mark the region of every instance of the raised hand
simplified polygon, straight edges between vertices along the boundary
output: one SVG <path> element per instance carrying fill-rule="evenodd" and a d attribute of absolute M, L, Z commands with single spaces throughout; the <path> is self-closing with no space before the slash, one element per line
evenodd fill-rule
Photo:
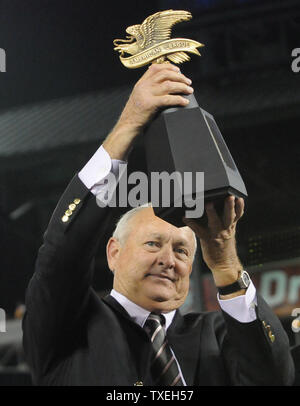
<path fill-rule="evenodd" d="M 206 203 L 205 208 L 208 221 L 207 227 L 202 226 L 194 220 L 183 218 L 184 223 L 194 231 L 200 240 L 203 257 L 204 260 L 212 272 L 217 286 L 224 286 L 232 283 L 237 279 L 239 271 L 243 269 L 238 257 L 236 249 L 236 227 L 237 223 L 242 216 L 244 211 L 244 200 L 241 198 L 236 199 L 232 196 L 225 198 L 224 210 L 221 219 L 217 213 L 212 202 Z"/>
<path fill-rule="evenodd" d="M 190 102 L 181 94 L 190 94 L 194 92 L 190 86 L 191 80 L 184 76 L 176 66 L 170 63 L 152 64 L 135 85 L 131 94 L 116 125 L 103 144 L 104 147 L 111 157 L 115 159 L 126 159 L 135 139 L 141 132 L 143 128 L 160 109 L 173 106 L 185 106 Z"/>

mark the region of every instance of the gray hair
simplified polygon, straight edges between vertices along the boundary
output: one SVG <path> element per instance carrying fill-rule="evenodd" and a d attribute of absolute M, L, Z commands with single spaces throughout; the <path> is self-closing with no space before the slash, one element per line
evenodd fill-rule
<path fill-rule="evenodd" d="M 129 229 L 128 224 L 131 218 L 133 217 L 142 210 L 149 207 L 152 207 L 152 203 L 146 203 L 142 205 L 134 208 L 128 211 L 124 214 L 121 216 L 116 225 L 116 227 L 113 233 L 112 237 L 116 238 L 123 245 L 129 233 Z"/>
<path fill-rule="evenodd" d="M 123 245 L 129 233 L 129 223 L 132 218 L 138 213 L 142 210 L 146 208 L 153 207 L 151 201 L 150 203 L 146 203 L 130 210 L 121 216 L 116 225 L 116 227 L 112 235 L 113 238 L 115 238 Z M 193 230 L 191 230 L 194 238 L 195 249 L 193 253 L 193 260 L 197 249 L 197 239 L 195 234 Z"/>

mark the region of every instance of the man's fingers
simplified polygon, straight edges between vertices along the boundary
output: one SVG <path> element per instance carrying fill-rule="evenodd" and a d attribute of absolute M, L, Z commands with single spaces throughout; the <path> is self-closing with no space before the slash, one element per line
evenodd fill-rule
<path fill-rule="evenodd" d="M 244 200 L 241 198 L 235 199 L 234 195 L 226 198 L 224 208 L 223 217 L 223 221 L 224 227 L 225 229 L 229 228 L 232 224 L 236 223 L 242 216 L 244 212 Z"/>
<path fill-rule="evenodd" d="M 213 202 L 209 202 L 205 205 L 205 209 L 207 216 L 208 222 L 208 226 L 211 230 L 213 233 L 218 231 L 222 228 L 221 221 L 215 209 Z"/>
<path fill-rule="evenodd" d="M 144 105 L 146 112 L 151 111 L 155 112 L 158 109 L 163 107 L 180 106 L 185 106 L 190 102 L 181 95 L 188 95 L 193 93 L 193 88 L 190 87 L 191 81 L 186 77 L 180 73 L 180 69 L 171 63 L 165 64 L 154 64 L 150 66 L 134 87 L 134 92 L 133 92 L 136 104 L 143 107 Z M 145 100 L 142 103 L 141 100 Z"/>
<path fill-rule="evenodd" d="M 245 204 L 244 203 L 244 199 L 242 198 L 238 198 L 236 201 L 235 205 L 235 209 L 236 217 L 235 221 L 237 221 L 243 216 L 244 212 L 244 208 Z"/>
<path fill-rule="evenodd" d="M 155 73 L 149 80 L 152 84 L 153 93 L 154 95 L 177 94 L 189 94 L 193 93 L 193 88 L 190 86 L 192 81 L 182 74 L 168 69 L 163 69 Z"/>
<path fill-rule="evenodd" d="M 180 73 L 180 69 L 170 63 L 166 64 L 154 64 L 148 68 L 141 78 L 135 84 L 128 100 L 119 120 L 118 124 L 122 126 L 122 124 L 128 125 L 128 122 L 135 129 L 139 130 L 144 127 L 158 110 L 165 107 L 179 106 L 183 107 L 189 104 L 188 99 L 182 96 L 190 94 L 194 91 L 188 87 L 190 82 L 185 76 Z"/>
<path fill-rule="evenodd" d="M 170 63 L 167 63 L 163 64 L 154 64 L 150 65 L 142 77 L 146 79 L 151 79 L 155 76 L 156 76 L 161 72 L 171 72 L 180 73 L 180 69 L 176 66 Z"/>
<path fill-rule="evenodd" d="M 171 81 L 176 82 L 180 82 L 184 83 L 188 85 L 191 85 L 192 81 L 184 75 L 182 73 L 169 70 L 164 70 L 159 72 L 158 72 L 153 78 L 155 82 L 160 83 L 161 83 L 168 80 Z"/>
<path fill-rule="evenodd" d="M 158 98 L 159 103 L 156 104 L 160 107 L 165 106 L 186 106 L 189 102 L 189 100 L 181 96 L 177 95 L 166 95 Z"/>
<path fill-rule="evenodd" d="M 185 84 L 186 83 L 175 82 L 167 80 L 160 84 L 156 86 L 155 91 L 158 92 L 158 95 L 171 94 L 189 94 L 193 93 L 193 88 Z"/>
<path fill-rule="evenodd" d="M 180 72 L 180 70 L 178 67 L 171 63 L 163 63 L 161 64 L 151 64 L 146 72 L 148 76 L 151 76 L 165 70 L 168 71 Z"/>
<path fill-rule="evenodd" d="M 230 196 L 225 199 L 223 214 L 223 224 L 225 229 L 229 228 L 234 222 L 236 217 L 235 206 L 235 198 L 234 196 Z"/>

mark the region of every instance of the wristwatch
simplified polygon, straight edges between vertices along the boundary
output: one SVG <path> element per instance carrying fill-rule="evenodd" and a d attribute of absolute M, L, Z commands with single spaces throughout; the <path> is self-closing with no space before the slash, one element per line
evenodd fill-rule
<path fill-rule="evenodd" d="M 239 275 L 237 281 L 231 284 L 226 286 L 218 287 L 218 291 L 220 295 L 227 295 L 238 291 L 242 289 L 247 289 L 250 284 L 251 280 L 249 274 L 244 270 L 243 270 L 239 272 Z"/>

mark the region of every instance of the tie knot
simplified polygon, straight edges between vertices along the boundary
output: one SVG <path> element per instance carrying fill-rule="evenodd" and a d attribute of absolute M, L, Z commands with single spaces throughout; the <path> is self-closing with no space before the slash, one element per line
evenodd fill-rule
<path fill-rule="evenodd" d="M 152 335 L 153 332 L 156 331 L 159 326 L 164 327 L 165 325 L 165 318 L 162 314 L 150 313 L 145 323 L 144 328 L 147 332 L 148 334 Z"/>
<path fill-rule="evenodd" d="M 147 321 L 150 320 L 152 320 L 156 322 L 161 324 L 163 327 L 165 324 L 165 317 L 161 314 L 153 313 L 153 312 L 148 316 Z"/>

